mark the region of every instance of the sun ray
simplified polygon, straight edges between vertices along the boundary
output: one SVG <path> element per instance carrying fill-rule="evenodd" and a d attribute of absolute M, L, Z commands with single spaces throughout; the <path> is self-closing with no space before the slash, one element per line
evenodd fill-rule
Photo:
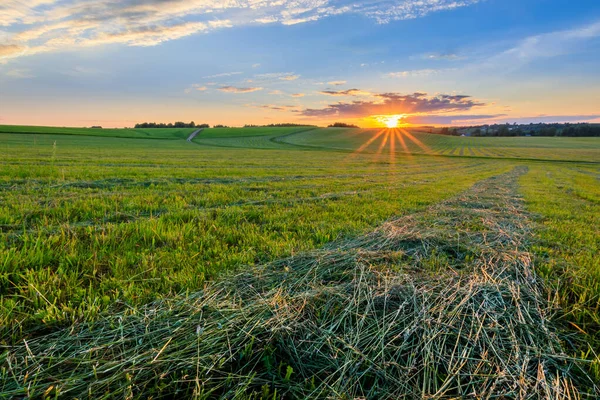
<path fill-rule="evenodd" d="M 432 152 L 430 148 L 428 147 L 421 141 L 404 129 L 400 131 L 410 140 L 414 143 L 420 148 L 427 154 L 431 154 Z"/>
<path fill-rule="evenodd" d="M 385 130 L 381 129 L 383 130 L 380 131 L 374 136 L 365 143 L 363 145 L 353 152 L 353 155 L 356 155 L 362 152 L 370 145 L 382 135 L 385 134 Z"/>
<path fill-rule="evenodd" d="M 388 131 L 386 131 L 383 139 L 380 146 L 379 147 L 377 152 L 377 156 L 380 156 L 378 155 L 382 154 L 383 150 L 385 147 L 387 143 L 390 136 Z"/>
<path fill-rule="evenodd" d="M 389 134 L 390 138 L 390 151 L 389 149 L 390 157 L 390 163 L 394 165 L 395 167 L 396 159 L 396 151 L 395 146 L 396 142 L 396 138 L 395 131 L 396 133 L 396 128 L 390 130 Z"/>
<path fill-rule="evenodd" d="M 410 156 L 410 152 L 406 143 L 404 139 L 400 130 L 396 130 L 395 133 L 396 136 L 399 140 L 400 144 L 402 147 L 405 153 L 409 154 Z"/>

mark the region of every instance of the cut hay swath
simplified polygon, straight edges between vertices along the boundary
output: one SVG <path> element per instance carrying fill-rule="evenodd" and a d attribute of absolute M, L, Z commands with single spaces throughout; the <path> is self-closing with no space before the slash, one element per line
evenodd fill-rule
<path fill-rule="evenodd" d="M 369 235 L 255 268 L 208 285 L 201 293 L 160 301 L 139 309 L 111 315 L 94 324 L 77 326 L 28 340 L 3 352 L 1 359 L 0 391 L 4 396 L 107 398 L 189 397 L 206 398 L 354 398 L 385 399 L 408 398 L 574 398 L 598 396 L 598 389 L 585 374 L 579 361 L 567 356 L 559 332 L 551 322 L 552 308 L 543 295 L 544 290 L 533 271 L 528 248 L 528 218 L 516 193 L 517 179 L 526 169 L 519 167 L 512 172 L 480 182 L 464 194 L 418 213 L 388 222 Z"/>

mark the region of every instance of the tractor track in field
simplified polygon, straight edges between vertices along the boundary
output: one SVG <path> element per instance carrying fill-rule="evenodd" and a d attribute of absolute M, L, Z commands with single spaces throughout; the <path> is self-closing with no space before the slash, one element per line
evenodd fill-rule
<path fill-rule="evenodd" d="M 209 137 L 203 139 L 210 140 L 231 140 L 233 141 L 239 139 L 266 139 L 270 142 L 281 144 L 288 144 L 291 146 L 297 147 L 295 145 L 283 142 L 278 142 L 273 140 L 282 137 L 290 136 L 296 134 L 308 132 L 317 129 L 315 128 L 309 128 L 304 130 L 296 131 L 279 136 L 275 137 L 268 137 L 271 135 L 248 135 L 225 137 Z M 196 144 L 208 146 L 212 147 L 227 148 L 243 148 L 245 149 L 254 147 L 250 147 L 238 144 L 230 144 L 220 143 L 222 144 L 211 142 L 209 143 L 205 142 L 200 143 L 196 143 Z M 256 147 L 256 149 L 263 149 L 270 150 L 273 148 L 266 148 Z"/>
<path fill-rule="evenodd" d="M 537 398 L 571 399 L 584 397 L 583 386 L 594 399 L 600 393 L 596 384 L 588 378 L 577 360 L 567 356 L 560 332 L 549 317 L 553 312 L 541 283 L 535 274 L 530 249 L 532 224 L 518 191 L 518 179 L 527 173 L 527 167 L 520 166 L 507 173 L 479 181 L 472 188 L 424 210 L 389 221 L 365 236 L 333 243 L 320 249 L 250 268 L 213 282 L 196 294 L 163 299 L 134 312 L 130 310 L 106 315 L 102 320 L 35 337 L 6 349 L 4 357 L 11 371 L 0 382 L 0 388 L 10 397 L 55 390 L 77 398 L 95 392 L 124 398 L 134 386 L 140 395 L 160 384 L 162 397 L 191 392 L 199 380 L 203 390 L 225 397 L 260 392 L 268 383 L 284 398 L 354 398 L 377 399 L 414 398 Z M 275 371 L 279 362 L 288 367 L 285 379 Z"/>
<path fill-rule="evenodd" d="M 186 140 L 186 141 L 191 143 L 194 138 L 200 133 L 204 130 L 201 128 L 191 133 Z"/>

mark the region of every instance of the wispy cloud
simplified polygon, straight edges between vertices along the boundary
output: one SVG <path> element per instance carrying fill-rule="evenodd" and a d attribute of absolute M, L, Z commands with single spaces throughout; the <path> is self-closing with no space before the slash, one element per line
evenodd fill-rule
<path fill-rule="evenodd" d="M 102 70 L 96 68 L 80 66 L 75 66 L 69 70 L 63 71 L 63 74 L 70 76 L 76 77 L 95 76 L 102 74 L 103 74 Z"/>
<path fill-rule="evenodd" d="M 454 61 L 463 59 L 464 57 L 454 53 L 425 53 L 427 54 L 422 54 L 419 58 L 426 60 L 437 60 Z"/>
<path fill-rule="evenodd" d="M 275 105 L 267 104 L 269 105 L 265 105 L 255 106 L 258 108 L 266 109 L 276 111 L 286 112 L 293 111 L 299 111 L 299 107 L 298 106 L 290 105 Z"/>
<path fill-rule="evenodd" d="M 8 70 L 5 74 L 10 77 L 20 79 L 34 78 L 35 77 L 30 70 L 26 69 L 10 69 L 12 70 Z"/>
<path fill-rule="evenodd" d="M 360 67 L 364 68 L 366 67 L 370 67 L 378 65 L 385 64 L 385 61 L 380 61 L 380 62 L 362 63 L 361 62 Z"/>
<path fill-rule="evenodd" d="M 198 84 L 194 84 L 184 90 L 185 93 L 192 93 L 193 91 L 197 91 L 204 92 L 208 90 L 208 88 L 209 87 Z"/>
<path fill-rule="evenodd" d="M 418 77 L 430 76 L 439 73 L 439 70 L 431 69 L 422 69 L 418 70 L 412 70 L 395 72 L 391 72 L 386 74 L 387 77 L 395 78 Z"/>
<path fill-rule="evenodd" d="M 406 0 L 400 2 L 396 0 L 357 0 L 351 2 L 347 0 L 146 0 L 91 0 L 83 2 L 76 0 L 5 0 L 0 7 L 0 26 L 9 27 L 13 35 L 10 42 L 4 46 L 18 46 L 0 51 L 0 57 L 58 51 L 115 43 L 133 46 L 152 46 L 191 35 L 229 27 L 261 23 L 276 23 L 287 25 L 304 23 L 342 14 L 354 14 L 363 15 L 380 23 L 421 17 L 433 12 L 450 10 L 475 4 L 480 0 Z"/>
<path fill-rule="evenodd" d="M 343 80 L 340 80 L 336 81 L 331 81 L 327 83 L 328 85 L 333 86 L 339 86 L 343 85 L 347 83 L 347 81 Z"/>
<path fill-rule="evenodd" d="M 14 44 L 7 44 L 9 45 L 0 44 L 0 60 L 8 60 L 6 59 L 17 57 L 23 54 L 28 50 L 27 46 L 20 45 Z"/>
<path fill-rule="evenodd" d="M 367 91 L 365 91 L 358 89 L 347 89 L 349 90 L 338 91 L 330 90 L 326 90 L 319 92 L 322 94 L 330 96 L 368 96 L 372 95 L 372 93 Z"/>
<path fill-rule="evenodd" d="M 484 57 L 478 62 L 473 64 L 467 68 L 468 71 L 481 70 L 487 71 L 491 70 L 501 72 L 512 71 L 537 60 L 563 56 L 569 54 L 576 52 L 585 46 L 586 42 L 592 39 L 600 37 L 600 21 L 581 26 L 568 30 L 556 31 L 528 37 L 518 42 L 510 48 L 490 56 Z"/>
<path fill-rule="evenodd" d="M 211 79 L 223 77 L 227 77 L 231 76 L 240 75 L 244 73 L 242 72 L 228 72 L 224 73 L 220 73 L 208 76 L 203 77 L 203 79 Z"/>
<path fill-rule="evenodd" d="M 217 89 L 223 92 L 230 93 L 241 94 L 245 93 L 249 93 L 263 90 L 263 88 L 261 87 L 240 87 L 228 86 L 224 86 Z"/>
<path fill-rule="evenodd" d="M 274 73 L 255 74 L 253 78 L 258 81 L 293 81 L 299 79 L 301 75 L 298 75 L 292 72 L 276 72 Z"/>
<path fill-rule="evenodd" d="M 303 97 L 306 95 L 303 93 L 295 93 L 290 95 L 292 96 L 290 97 L 299 98 Z"/>

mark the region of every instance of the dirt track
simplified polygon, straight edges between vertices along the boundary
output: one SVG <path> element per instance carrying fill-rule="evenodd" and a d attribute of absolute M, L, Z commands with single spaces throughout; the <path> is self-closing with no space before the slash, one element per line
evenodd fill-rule
<path fill-rule="evenodd" d="M 190 135 L 187 139 L 188 142 L 192 142 L 192 141 L 199 133 L 203 131 L 203 129 L 198 129 L 190 134 Z"/>

